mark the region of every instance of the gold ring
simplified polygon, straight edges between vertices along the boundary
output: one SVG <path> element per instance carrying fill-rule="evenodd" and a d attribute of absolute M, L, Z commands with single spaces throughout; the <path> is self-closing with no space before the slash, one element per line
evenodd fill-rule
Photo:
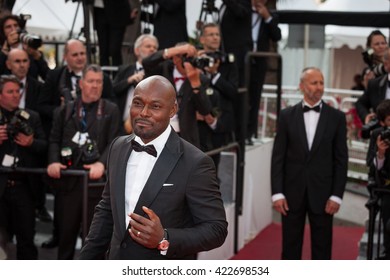
<path fill-rule="evenodd" d="M 141 233 L 139 230 L 137 233 L 137 237 L 139 237 Z"/>

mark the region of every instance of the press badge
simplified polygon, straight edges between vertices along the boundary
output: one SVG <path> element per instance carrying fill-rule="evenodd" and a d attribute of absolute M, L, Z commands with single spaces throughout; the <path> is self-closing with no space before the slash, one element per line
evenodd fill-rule
<path fill-rule="evenodd" d="M 2 162 L 2 166 L 7 167 L 11 167 L 18 162 L 18 158 L 7 154 L 5 154 Z"/>
<path fill-rule="evenodd" d="M 83 146 L 86 142 L 89 136 L 87 132 L 83 133 L 80 133 L 79 131 L 77 132 L 76 132 L 72 139 L 73 142 L 81 146 Z"/>

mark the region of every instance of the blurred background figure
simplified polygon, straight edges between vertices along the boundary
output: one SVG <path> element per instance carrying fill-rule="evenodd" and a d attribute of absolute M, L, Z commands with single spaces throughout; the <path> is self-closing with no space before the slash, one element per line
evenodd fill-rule
<path fill-rule="evenodd" d="M 384 55 L 388 47 L 385 35 L 379 30 L 373 30 L 367 38 L 366 46 L 366 50 L 362 53 L 364 62 L 368 65 L 363 71 L 362 76 L 363 74 L 363 84 L 365 88 L 367 88 L 369 80 L 376 78 L 386 73 L 383 63 Z"/>
<path fill-rule="evenodd" d="M 156 52 L 158 48 L 158 42 L 156 37 L 150 34 L 143 34 L 136 39 L 134 46 L 134 54 L 137 60 L 134 64 L 123 65 L 120 67 L 113 83 L 114 94 L 115 94 L 118 107 L 121 113 L 122 118 L 123 122 L 121 122 L 122 126 L 126 124 L 125 131 L 128 134 L 130 134 L 132 130 L 129 115 L 130 107 L 132 100 L 135 86 L 144 78 L 144 72 L 142 64 L 142 59 Z"/>
<path fill-rule="evenodd" d="M 122 64 L 122 51 L 121 53 L 123 39 L 126 28 L 126 26 L 132 23 L 136 16 L 137 10 L 132 11 L 128 0 L 117 0 L 113 1 L 105 0 L 89 0 L 93 2 L 94 22 L 94 26 L 97 32 L 99 49 L 99 64 L 103 66 L 111 65 L 114 66 L 118 66 Z"/>

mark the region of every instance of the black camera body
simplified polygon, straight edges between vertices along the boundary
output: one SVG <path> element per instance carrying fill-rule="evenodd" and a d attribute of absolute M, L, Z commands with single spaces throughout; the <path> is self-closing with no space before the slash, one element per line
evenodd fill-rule
<path fill-rule="evenodd" d="M 222 51 L 216 51 L 212 52 L 206 52 L 206 56 L 210 57 L 214 59 L 214 63 L 216 61 L 220 61 L 224 63 L 226 62 L 229 63 L 234 63 L 235 59 L 234 54 L 221 52 Z"/>
<path fill-rule="evenodd" d="M 8 136 L 12 139 L 19 133 L 21 133 L 27 135 L 32 135 L 34 132 L 33 128 L 29 125 L 28 120 L 30 116 L 30 115 L 27 111 L 20 109 L 19 111 L 18 109 L 8 123 L 4 119 L 2 114 L 1 113 L 0 120 L 0 125 L 8 124 L 7 125 L 7 132 Z"/>
<path fill-rule="evenodd" d="M 85 144 L 81 147 L 81 162 L 84 164 L 91 164 L 97 161 L 100 157 L 100 155 L 96 141 L 89 139 L 88 139 Z"/>
<path fill-rule="evenodd" d="M 384 67 L 383 63 L 376 64 L 374 60 L 374 50 L 371 48 L 369 48 L 362 52 L 362 54 L 364 62 L 368 65 L 370 69 L 374 74 L 377 78 L 378 77 L 387 73 L 386 69 Z"/>
<path fill-rule="evenodd" d="M 373 118 L 366 124 L 362 126 L 361 133 L 361 137 L 364 139 L 369 139 L 372 131 L 375 129 L 380 127 L 380 124 L 378 119 L 377 118 Z"/>
<path fill-rule="evenodd" d="M 380 133 L 381 140 L 387 142 L 385 143 L 390 144 L 390 127 L 385 127 Z"/>
<path fill-rule="evenodd" d="M 43 42 L 41 38 L 39 36 L 28 34 L 26 31 L 22 30 L 23 31 L 19 31 L 19 39 L 21 43 L 25 44 L 29 47 L 35 49 L 37 49 L 41 47 Z"/>
<path fill-rule="evenodd" d="M 193 66 L 199 69 L 203 70 L 208 67 L 213 67 L 214 63 L 214 58 L 210 56 L 204 55 L 205 56 L 193 57 L 183 57 L 183 62 L 188 62 Z"/>

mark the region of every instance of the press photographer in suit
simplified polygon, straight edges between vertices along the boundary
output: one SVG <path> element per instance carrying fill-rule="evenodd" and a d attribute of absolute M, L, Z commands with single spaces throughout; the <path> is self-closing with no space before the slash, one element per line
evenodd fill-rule
<path fill-rule="evenodd" d="M 346 141 L 346 119 L 344 113 L 333 108 L 322 101 L 324 89 L 324 80 L 322 72 L 318 68 L 310 67 L 302 71 L 299 88 L 303 94 L 303 101 L 281 111 L 280 115 L 272 154 L 271 171 L 272 199 L 274 209 L 282 214 L 282 259 L 301 259 L 306 214 L 308 215 L 311 231 L 311 259 L 331 259 L 332 245 L 332 231 L 333 215 L 338 212 L 341 204 L 347 178 L 348 151 Z"/>
<path fill-rule="evenodd" d="M 58 245 L 58 259 L 73 259 L 76 241 L 79 234 L 82 214 L 82 200 L 83 194 L 81 177 L 61 177 L 61 170 L 74 169 L 89 170 L 89 180 L 102 180 L 105 170 L 109 146 L 112 141 L 119 133 L 120 114 L 117 105 L 102 98 L 103 73 L 99 65 L 89 65 L 83 71 L 82 78 L 79 83 L 81 91 L 80 97 L 56 109 L 54 113 L 53 125 L 49 140 L 49 155 L 47 173 L 53 180 L 53 186 L 57 191 L 55 205 L 55 211 L 57 215 L 59 244 Z M 92 219 L 93 209 L 101 197 L 101 189 L 90 188 L 88 200 L 89 212 L 88 218 Z"/>
<path fill-rule="evenodd" d="M 97 206 L 89 234 L 80 253 L 80 259 L 93 259 L 105 252 L 107 245 L 110 244 L 109 259 L 195 259 L 198 252 L 212 249 L 222 245 L 227 235 L 227 222 L 217 180 L 215 167 L 211 158 L 178 136 L 169 125 L 170 119 L 177 111 L 176 92 L 170 81 L 161 76 L 152 76 L 141 81 L 136 87 L 130 113 L 134 131 L 133 135 L 119 137 L 112 143 L 108 158 L 108 180 L 100 202 Z"/>
<path fill-rule="evenodd" d="M 377 188 L 389 188 L 390 172 L 390 152 L 389 148 L 390 144 L 390 100 L 388 99 L 383 101 L 377 106 L 376 113 L 378 120 L 380 123 L 381 127 L 374 130 L 371 135 L 369 149 L 367 155 L 367 164 L 370 168 L 370 170 L 374 170 L 371 175 L 375 180 Z M 382 216 L 383 241 L 384 252 L 380 259 L 390 259 L 390 235 L 389 231 L 390 211 L 390 193 L 380 193 L 375 195 L 380 199 L 380 208 Z"/>
<path fill-rule="evenodd" d="M 1 163 L 3 167 L 28 167 L 33 168 L 46 151 L 47 143 L 38 114 L 28 109 L 19 109 L 19 104 L 21 96 L 19 79 L 12 75 L 3 75 L 0 79 L 0 153 Z M 5 241 L 10 242 L 9 237 L 15 235 L 16 239 L 16 259 L 38 259 L 38 252 L 34 243 L 35 227 L 35 207 L 33 194 L 29 184 L 29 175 L 11 174 L 2 173 L 0 176 L 0 234 L 6 233 Z"/>

